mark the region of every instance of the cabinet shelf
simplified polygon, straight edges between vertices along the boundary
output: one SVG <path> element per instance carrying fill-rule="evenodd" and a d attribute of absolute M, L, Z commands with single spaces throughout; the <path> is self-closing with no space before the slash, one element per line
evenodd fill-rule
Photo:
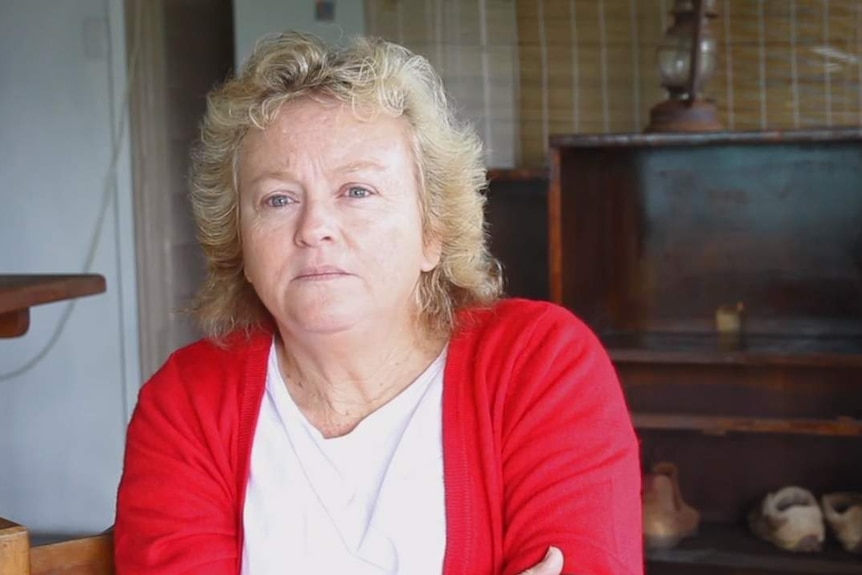
<path fill-rule="evenodd" d="M 832 574 L 837 575 L 862 573 L 862 558 L 843 551 L 838 544 L 828 538 L 822 552 L 799 554 L 784 551 L 767 542 L 758 539 L 741 526 L 711 523 L 705 523 L 700 526 L 699 535 L 683 541 L 673 549 L 647 552 L 647 563 L 669 563 L 685 565 L 712 566 L 743 570 L 760 570 L 770 573 L 795 574 Z"/>
<path fill-rule="evenodd" d="M 850 418 L 826 419 L 736 417 L 728 416 L 711 416 L 688 414 L 648 413 L 634 413 L 632 416 L 635 427 L 641 430 L 678 430 L 697 431 L 713 435 L 722 435 L 729 432 L 827 436 L 844 437 L 862 437 L 862 421 Z"/>
<path fill-rule="evenodd" d="M 681 334 L 653 332 L 618 332 L 600 332 L 600 338 L 615 362 L 703 364 L 716 365 L 774 365 L 797 366 L 862 366 L 862 336 L 796 336 L 748 335 L 738 341 L 729 341 L 718 334 Z"/>

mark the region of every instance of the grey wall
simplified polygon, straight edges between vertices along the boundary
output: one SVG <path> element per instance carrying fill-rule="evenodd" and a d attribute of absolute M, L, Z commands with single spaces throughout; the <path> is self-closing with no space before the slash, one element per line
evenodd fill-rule
<path fill-rule="evenodd" d="M 84 270 L 86 255 L 97 233 L 92 271 L 106 276 L 107 293 L 78 300 L 53 349 L 29 371 L 13 375 L 47 346 L 68 305 L 64 302 L 33 308 L 30 331 L 21 338 L 0 340 L 0 515 L 24 524 L 36 532 L 90 532 L 106 528 L 113 520 L 115 493 L 120 471 L 126 421 L 139 386 L 131 193 L 127 135 L 111 135 L 121 115 L 125 78 L 125 40 L 121 0 L 0 0 L 0 273 L 77 273 Z M 97 220 L 105 198 L 111 198 L 101 228 Z M 119 146 L 115 169 L 111 169 L 112 146 Z"/>
<path fill-rule="evenodd" d="M 236 63 L 242 63 L 252 51 L 255 43 L 260 37 L 266 34 L 290 29 L 313 33 L 327 41 L 335 43 L 352 35 L 363 34 L 365 30 L 364 0 L 335 0 L 335 20 L 331 22 L 315 22 L 315 0 L 234 0 L 234 15 L 236 58 Z"/>

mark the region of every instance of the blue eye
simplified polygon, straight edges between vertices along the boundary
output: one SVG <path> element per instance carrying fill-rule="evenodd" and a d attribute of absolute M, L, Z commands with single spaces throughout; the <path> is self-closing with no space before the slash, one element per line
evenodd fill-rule
<path fill-rule="evenodd" d="M 276 208 L 283 207 L 287 206 L 293 202 L 289 196 L 282 194 L 275 194 L 266 198 L 265 203 L 267 206 Z"/>
<path fill-rule="evenodd" d="M 346 195 L 351 198 L 364 198 L 370 196 L 371 192 L 367 189 L 359 186 L 352 186 L 347 189 Z"/>

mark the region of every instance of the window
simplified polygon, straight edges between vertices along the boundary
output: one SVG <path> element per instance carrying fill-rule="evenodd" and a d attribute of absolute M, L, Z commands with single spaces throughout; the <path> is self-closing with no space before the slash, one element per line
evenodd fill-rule
<path fill-rule="evenodd" d="M 545 163 L 548 136 L 563 133 L 641 132 L 648 121 L 650 108 L 664 98 L 655 67 L 655 48 L 670 21 L 671 0 L 367 0 L 369 32 L 403 44 L 429 58 L 444 78 L 447 88 L 464 115 L 472 120 L 489 149 L 487 161 L 491 167 L 539 166 Z M 719 67 L 705 93 L 717 102 L 725 128 L 739 130 L 862 125 L 862 3 L 857 0 L 718 0 L 719 17 L 712 23 L 719 44 Z"/>

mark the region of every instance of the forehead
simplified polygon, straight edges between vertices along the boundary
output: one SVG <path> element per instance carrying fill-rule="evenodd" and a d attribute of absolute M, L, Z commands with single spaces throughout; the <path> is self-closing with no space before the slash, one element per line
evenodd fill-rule
<path fill-rule="evenodd" d="M 371 107 L 357 107 L 331 100 L 320 101 L 309 98 L 302 98 L 282 105 L 270 124 L 264 129 L 251 129 L 244 139 L 240 151 L 240 164 L 252 169 L 257 166 L 269 168 L 278 167 L 288 169 L 305 160 L 324 162 L 329 165 L 361 161 L 377 162 L 389 165 L 413 161 L 412 132 L 409 122 L 403 117 L 396 117 Z"/>

